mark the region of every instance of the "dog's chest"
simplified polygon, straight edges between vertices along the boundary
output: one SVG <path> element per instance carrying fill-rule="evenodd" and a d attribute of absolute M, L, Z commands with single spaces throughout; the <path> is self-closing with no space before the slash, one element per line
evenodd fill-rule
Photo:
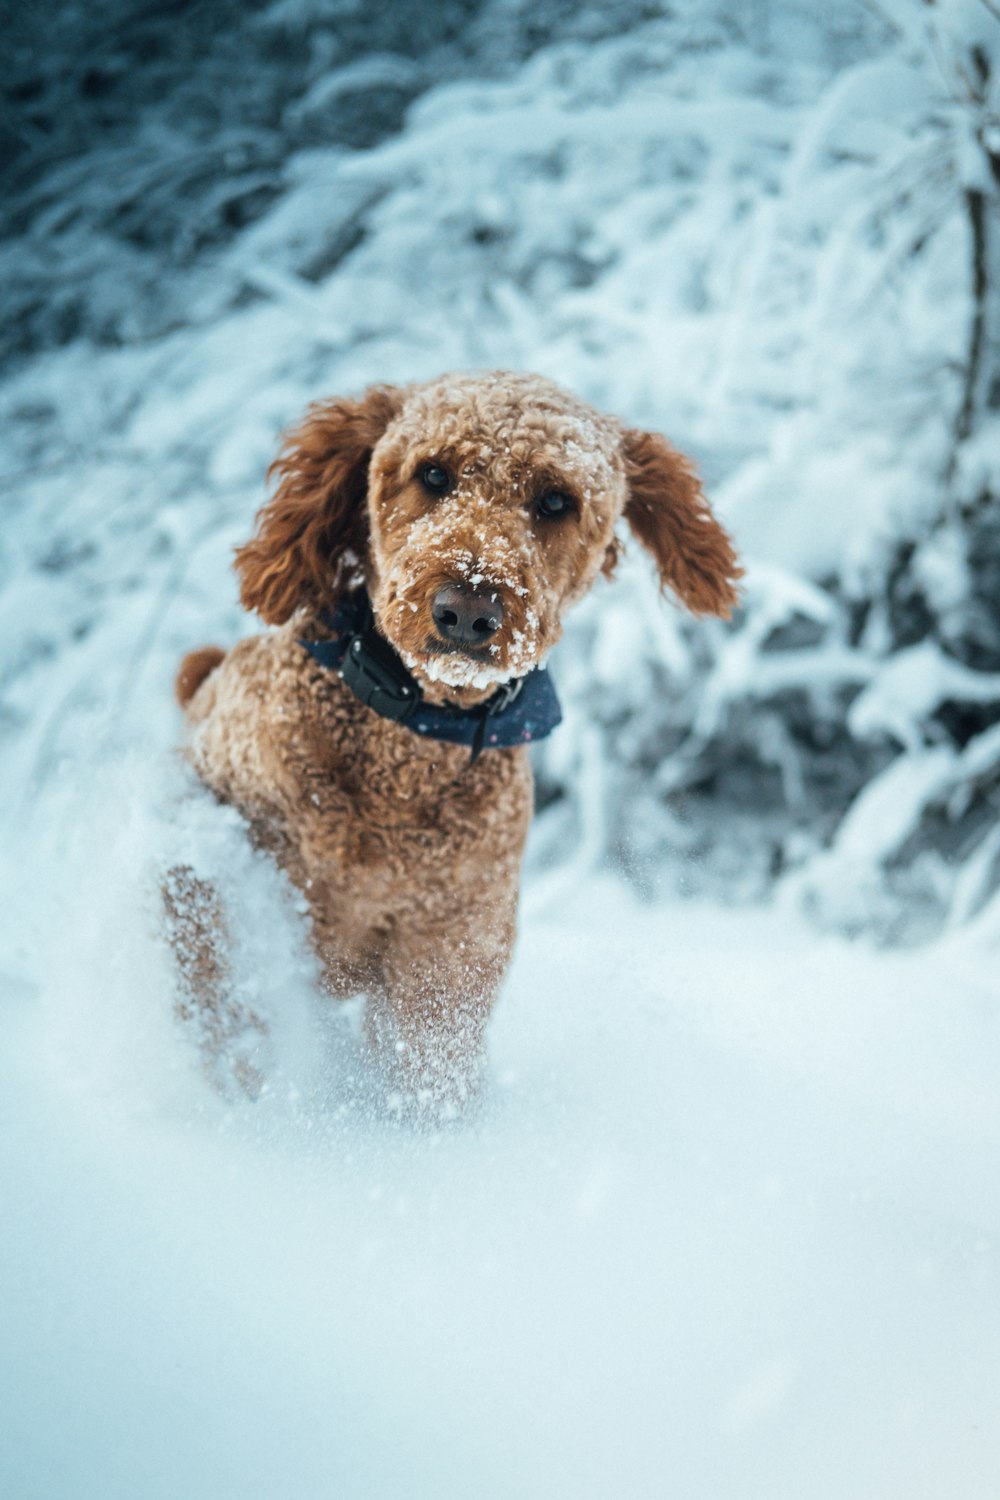
<path fill-rule="evenodd" d="M 365 873 L 366 881 L 394 883 L 400 878 L 429 878 L 444 861 L 460 860 L 491 847 L 499 854 L 522 844 L 531 802 L 531 780 L 526 754 L 523 750 L 488 751 L 473 765 L 467 748 L 422 738 L 363 707 L 336 681 L 303 716 L 285 716 L 284 769 L 296 786 L 290 831 L 308 865 L 329 864 Z"/>

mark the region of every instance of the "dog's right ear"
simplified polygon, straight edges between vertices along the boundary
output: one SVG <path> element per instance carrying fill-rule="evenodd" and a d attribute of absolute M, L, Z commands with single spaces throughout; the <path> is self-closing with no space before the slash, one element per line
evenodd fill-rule
<path fill-rule="evenodd" d="M 303 422 L 288 434 L 268 476 L 279 475 L 277 491 L 258 514 L 255 536 L 236 551 L 235 565 L 240 581 L 240 598 L 245 608 L 257 611 L 267 624 L 284 624 L 301 605 L 330 606 L 343 586 L 348 552 L 360 563 L 368 544 L 367 473 L 372 450 L 402 405 L 403 393 L 397 387 L 371 387 L 359 400 L 341 399 L 313 404 Z"/>

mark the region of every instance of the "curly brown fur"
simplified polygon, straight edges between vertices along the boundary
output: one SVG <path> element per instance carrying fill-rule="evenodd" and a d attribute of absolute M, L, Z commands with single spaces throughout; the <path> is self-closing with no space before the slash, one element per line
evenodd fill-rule
<path fill-rule="evenodd" d="M 260 511 L 256 536 L 236 553 L 236 567 L 241 580 L 241 601 L 247 610 L 256 610 L 267 624 L 283 624 L 300 606 L 330 604 L 340 583 L 341 562 L 362 557 L 367 547 L 368 523 L 364 502 L 369 457 L 399 405 L 399 393 L 387 386 L 370 389 L 362 400 L 336 400 L 312 405 L 303 423 L 289 434 L 269 473 L 281 479 L 273 499 Z"/>
<path fill-rule="evenodd" d="M 175 694 L 180 707 L 185 708 L 205 679 L 224 660 L 225 652 L 219 648 L 213 646 L 203 648 L 190 652 L 183 658 L 175 679 Z"/>
<path fill-rule="evenodd" d="M 639 430 L 627 430 L 622 437 L 629 493 L 625 513 L 630 528 L 655 559 L 662 584 L 670 588 L 694 614 L 729 617 L 738 599 L 735 583 L 742 575 L 731 541 L 710 510 L 692 465 L 659 435 Z"/>
<path fill-rule="evenodd" d="M 306 896 L 330 994 L 368 993 L 368 1039 L 387 1073 L 408 1092 L 464 1095 L 476 1080 L 487 1020 L 514 941 L 520 860 L 531 814 L 531 774 L 524 748 L 490 750 L 470 766 L 468 749 L 420 737 L 368 709 L 299 645 L 300 638 L 322 635 L 321 610 L 364 581 L 380 630 L 402 655 L 430 701 L 474 705 L 536 664 L 559 638 L 565 612 L 617 558 L 616 527 L 622 516 L 657 561 L 661 579 L 695 612 L 729 615 L 739 571 L 729 539 L 710 512 L 690 465 L 660 437 L 631 430 L 540 377 L 497 373 L 449 376 L 401 389 L 377 386 L 357 400 L 319 403 L 290 436 L 277 463 L 278 489 L 259 514 L 257 534 L 235 555 L 243 602 L 279 629 L 241 642 L 209 669 L 188 699 L 189 757 L 215 794 L 237 806 Z M 502 621 L 487 642 L 457 647 L 435 625 L 434 599 L 444 584 L 502 601 Z M 181 672 L 186 686 L 198 675 L 206 654 L 197 652 Z M 428 464 L 448 477 L 446 492 L 428 490 Z M 556 493 L 566 502 L 562 515 L 547 516 L 538 508 Z"/>

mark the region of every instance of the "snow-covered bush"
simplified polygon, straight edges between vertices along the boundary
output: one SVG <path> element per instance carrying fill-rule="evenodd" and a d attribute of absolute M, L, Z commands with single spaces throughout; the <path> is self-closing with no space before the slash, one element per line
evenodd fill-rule
<path fill-rule="evenodd" d="M 883 8 L 892 36 L 875 57 L 862 57 L 827 81 L 788 148 L 777 185 L 758 194 L 744 226 L 732 225 L 730 278 L 716 292 L 729 323 L 709 351 L 709 418 L 716 433 L 735 425 L 752 439 L 723 480 L 721 501 L 751 556 L 744 614 L 731 631 L 678 628 L 666 651 L 655 619 L 641 645 L 616 653 L 616 673 L 638 685 L 630 715 L 612 698 L 603 717 L 616 784 L 614 836 L 622 860 L 649 881 L 667 850 L 696 856 L 682 872 L 691 885 L 712 865 L 728 874 L 731 889 L 755 892 L 777 874 L 818 913 L 847 927 L 909 937 L 976 914 L 1000 885 L 997 814 L 1000 797 L 1000 483 L 997 409 L 1000 405 L 1000 167 L 996 71 L 1000 56 L 1000 20 L 986 4 Z M 557 767 L 552 780 L 569 791 L 577 769 Z M 634 669 L 637 651 L 660 668 L 651 675 Z M 597 627 L 606 634 L 620 628 L 611 609 Z"/>

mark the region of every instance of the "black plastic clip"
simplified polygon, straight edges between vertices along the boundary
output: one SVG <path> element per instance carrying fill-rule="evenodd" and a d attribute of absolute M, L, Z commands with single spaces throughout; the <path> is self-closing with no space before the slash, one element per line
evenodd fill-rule
<path fill-rule="evenodd" d="M 416 683 L 390 644 L 372 627 L 360 635 L 354 636 L 343 659 L 341 673 L 344 680 L 362 702 L 390 720 L 402 722 L 412 713 L 421 695 Z"/>

